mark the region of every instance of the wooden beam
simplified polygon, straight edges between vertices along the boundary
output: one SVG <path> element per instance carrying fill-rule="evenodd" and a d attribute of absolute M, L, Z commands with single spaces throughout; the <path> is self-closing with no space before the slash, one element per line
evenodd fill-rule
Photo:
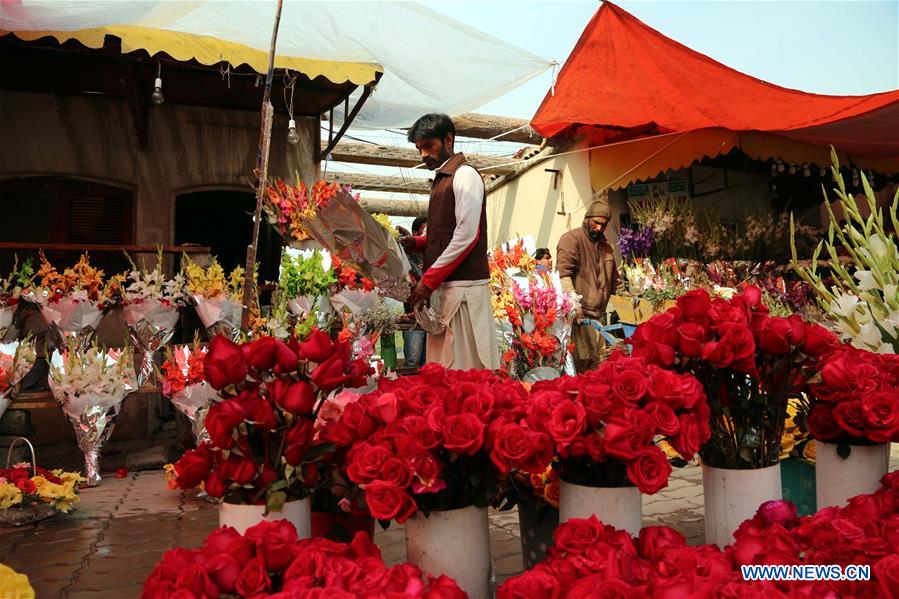
<path fill-rule="evenodd" d="M 457 135 L 481 139 L 491 139 L 496 138 L 496 140 L 529 144 L 540 144 L 544 138 L 531 128 L 527 119 L 514 118 L 474 113 L 466 113 L 453 118 Z"/>
<path fill-rule="evenodd" d="M 407 148 L 348 142 L 341 141 L 331 152 L 331 160 L 348 163 L 411 168 L 418 166 L 421 162 L 418 152 L 411 147 Z M 518 162 L 512 158 L 474 154 L 466 154 L 466 158 L 469 163 L 484 174 L 504 175 L 514 172 Z"/>
<path fill-rule="evenodd" d="M 67 243 L 39 243 L 17 242 L 0 242 L 0 250 L 24 250 L 67 251 L 102 253 L 118 253 L 124 251 L 132 254 L 147 253 L 154 254 L 161 250 L 165 254 L 177 254 L 186 253 L 207 254 L 211 253 L 211 247 L 207 246 L 186 245 L 168 246 L 138 245 L 77 244 Z"/>
<path fill-rule="evenodd" d="M 413 217 L 426 216 L 428 209 L 428 200 L 417 200 L 395 199 L 364 197 L 360 199 L 360 204 L 363 209 L 370 213 L 382 213 L 391 216 L 398 216 Z"/>
<path fill-rule="evenodd" d="M 430 194 L 430 187 L 427 180 L 375 175 L 360 173 L 337 172 L 328 170 L 327 179 L 346 185 L 351 185 L 355 190 L 364 191 L 364 190 L 426 194 Z"/>

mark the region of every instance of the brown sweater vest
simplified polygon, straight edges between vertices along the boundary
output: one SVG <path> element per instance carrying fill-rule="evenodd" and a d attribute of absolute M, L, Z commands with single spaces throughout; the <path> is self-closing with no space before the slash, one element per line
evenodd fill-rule
<path fill-rule="evenodd" d="M 424 254 L 424 266 L 427 271 L 448 246 L 453 236 L 456 227 L 455 208 L 455 197 L 453 189 L 453 177 L 457 169 L 466 163 L 463 153 L 455 153 L 442 168 L 436 171 L 431 190 L 427 226 L 427 238 Z M 487 256 L 487 237 L 486 198 L 483 198 L 477 240 L 475 246 L 446 280 L 451 281 L 464 280 L 489 280 L 489 270 Z"/>

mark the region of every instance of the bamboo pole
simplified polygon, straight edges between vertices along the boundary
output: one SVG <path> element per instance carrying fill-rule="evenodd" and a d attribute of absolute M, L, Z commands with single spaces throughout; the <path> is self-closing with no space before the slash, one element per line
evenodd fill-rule
<path fill-rule="evenodd" d="M 256 203 L 254 215 L 252 240 L 248 247 L 246 256 L 241 327 L 246 333 L 249 329 L 250 308 L 255 290 L 254 279 L 257 247 L 258 243 L 263 200 L 267 179 L 267 174 L 273 115 L 273 106 L 270 101 L 276 52 L 276 45 L 282 9 L 283 0 L 278 0 L 273 27 L 269 55 L 269 61 L 262 104 L 260 136 L 255 172 L 256 178 Z"/>

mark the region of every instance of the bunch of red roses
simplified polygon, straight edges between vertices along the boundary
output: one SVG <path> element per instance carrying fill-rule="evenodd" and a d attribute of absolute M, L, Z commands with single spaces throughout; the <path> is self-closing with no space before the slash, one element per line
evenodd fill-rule
<path fill-rule="evenodd" d="M 260 598 L 335 599 L 377 598 L 391 596 L 415 599 L 464 599 L 465 595 L 451 578 L 445 577 L 425 577 L 417 567 L 405 563 L 387 568 L 378 550 L 366 533 L 357 533 L 351 543 L 340 543 L 320 538 L 298 541 L 296 529 L 288 521 L 279 520 L 274 522 L 264 521 L 250 528 L 242 535 L 230 527 L 219 528 L 208 536 L 202 548 L 194 550 L 179 548 L 166 552 L 145 583 L 141 599 L 185 598 L 208 599 L 228 596 Z"/>
<path fill-rule="evenodd" d="M 418 510 L 425 512 L 471 506 L 484 507 L 501 500 L 500 479 L 513 468 L 536 473 L 544 471 L 552 456 L 552 446 L 548 435 L 517 424 L 525 414 L 527 394 L 519 382 L 499 378 L 490 371 L 453 371 L 431 363 L 422 368 L 419 375 L 390 381 L 382 379 L 378 390 L 348 404 L 338 420 L 328 423 L 320 438 L 347 449 L 346 470 L 349 479 L 364 489 L 365 500 L 372 515 L 380 520 L 404 522 Z"/>
<path fill-rule="evenodd" d="M 497 599 L 532 599 L 536 597 L 563 597 L 570 599 L 605 597 L 679 599 L 683 597 L 798 598 L 829 597 L 896 597 L 899 586 L 899 472 L 884 476 L 883 487 L 874 494 L 857 496 L 844 508 L 830 507 L 810 517 L 796 518 L 796 507 L 785 501 L 768 502 L 760 507 L 755 517 L 744 522 L 735 534 L 735 543 L 723 551 L 715 545 L 688 546 L 680 533 L 669 527 L 655 526 L 643 528 L 636 539 L 594 518 L 569 520 L 556 529 L 548 560 L 520 575 L 510 579 L 498 589 Z M 760 582 L 745 581 L 740 567 L 744 565 L 798 565 L 802 564 L 871 565 L 871 581 L 841 581 L 837 580 Z"/>
<path fill-rule="evenodd" d="M 711 410 L 712 438 L 700 451 L 703 460 L 711 466 L 731 468 L 760 468 L 778 463 L 788 396 L 804 388 L 804 372 L 815 359 L 832 351 L 840 342 L 834 335 L 819 325 L 805 323 L 798 314 L 787 318 L 769 316 L 767 307 L 761 303 L 761 290 L 754 286 L 749 286 L 731 299 L 711 298 L 705 289 L 694 290 L 678 298 L 676 306 L 640 325 L 632 337 L 633 355 L 663 366 L 694 374 L 705 388 Z"/>
<path fill-rule="evenodd" d="M 862 442 L 879 443 L 899 442 L 899 354 L 877 354 L 847 346 L 842 346 L 837 350 L 818 360 L 821 382 L 810 387 L 810 395 L 814 400 L 808 419 L 808 430 L 815 439 L 831 442 L 858 443 Z"/>
<path fill-rule="evenodd" d="M 265 503 L 271 509 L 278 510 L 285 500 L 305 497 L 316 480 L 314 469 L 305 467 L 331 449 L 327 446 L 313 443 L 315 417 L 326 395 L 342 386 L 355 387 L 363 384 L 371 369 L 365 361 L 351 359 L 349 344 L 332 341 L 326 333 L 314 329 L 304 340 L 291 339 L 286 343 L 276 338 L 264 337 L 238 346 L 223 336 L 212 339 L 204 364 L 206 381 L 219 392 L 223 400 L 209 408 L 205 423 L 210 440 L 187 452 L 175 465 L 176 483 L 181 489 L 193 488 L 204 482 L 207 494 L 236 503 Z"/>
<path fill-rule="evenodd" d="M 688 461 L 709 437 L 709 410 L 702 386 L 692 375 L 676 373 L 617 351 L 595 371 L 538 383 L 532 388 L 527 417 L 528 427 L 548 434 L 560 459 L 563 479 L 573 483 L 594 486 L 624 486 L 627 478 L 644 493 L 654 493 L 667 485 L 671 467 L 665 453 L 655 442 L 664 437 Z"/>

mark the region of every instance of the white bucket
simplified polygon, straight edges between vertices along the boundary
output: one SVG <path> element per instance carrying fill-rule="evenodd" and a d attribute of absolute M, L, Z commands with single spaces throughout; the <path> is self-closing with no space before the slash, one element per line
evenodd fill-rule
<path fill-rule="evenodd" d="M 845 506 L 849 498 L 862 494 L 870 494 L 880 488 L 880 480 L 889 470 L 890 444 L 866 445 L 848 445 L 850 452 L 845 459 L 837 453 L 838 444 L 816 441 L 815 454 L 816 489 L 817 509 L 833 506 Z"/>
<path fill-rule="evenodd" d="M 444 574 L 454 579 L 460 588 L 472 599 L 490 599 L 493 595 L 493 573 L 488 526 L 487 509 L 471 507 L 442 511 L 432 511 L 427 518 L 420 511 L 405 523 L 407 561 L 420 568 L 425 573 L 435 577 Z"/>
<path fill-rule="evenodd" d="M 702 465 L 705 514 L 705 543 L 716 544 L 722 548 L 734 542 L 733 534 L 742 522 L 754 516 L 761 504 L 767 501 L 782 499 L 781 467 L 779 463 L 773 466 L 757 469 L 726 469 Z"/>
<path fill-rule="evenodd" d="M 236 529 L 240 534 L 244 534 L 247 529 L 264 520 L 269 521 L 286 520 L 292 523 L 297 531 L 299 539 L 306 539 L 311 537 L 311 499 L 309 497 L 299 500 L 288 501 L 284 505 L 282 511 L 273 511 L 264 516 L 265 505 L 248 505 L 223 502 L 219 505 L 219 526 L 230 526 Z"/>
<path fill-rule="evenodd" d="M 594 487 L 575 484 L 561 480 L 560 485 L 559 523 L 563 523 L 572 518 L 588 518 L 593 514 L 603 523 L 625 531 L 634 536 L 638 536 L 642 525 L 642 498 L 639 490 L 636 486 L 614 487 Z"/>

